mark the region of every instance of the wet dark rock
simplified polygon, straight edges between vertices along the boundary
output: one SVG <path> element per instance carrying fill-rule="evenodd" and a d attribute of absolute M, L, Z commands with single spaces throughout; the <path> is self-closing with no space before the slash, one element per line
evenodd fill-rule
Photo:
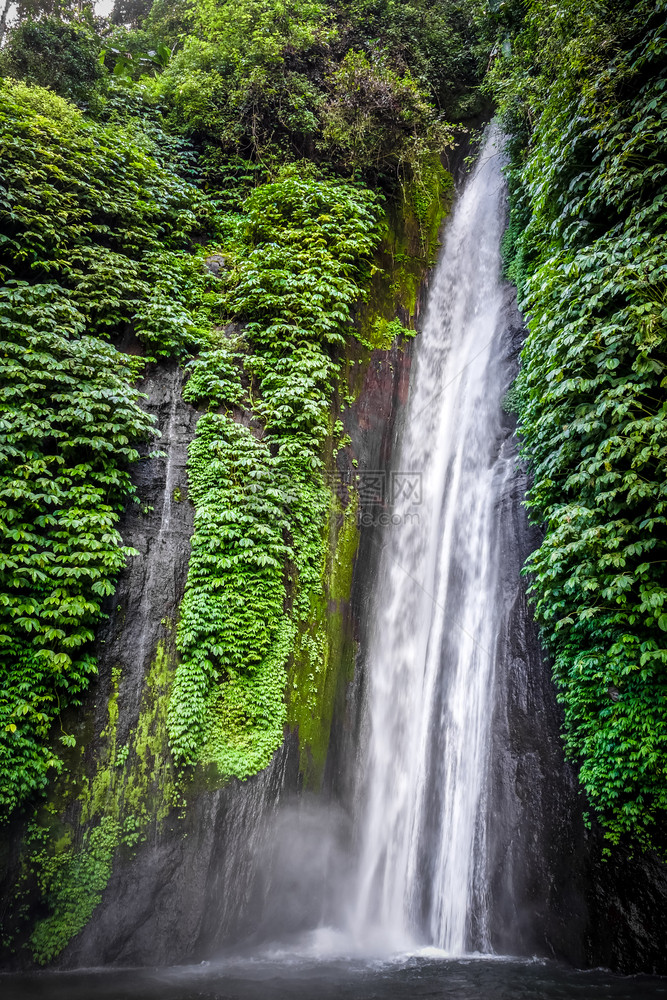
<path fill-rule="evenodd" d="M 518 460 L 516 473 L 498 509 L 502 535 L 502 557 L 498 599 L 505 605 L 504 626 L 498 638 L 495 689 L 495 707 L 487 836 L 492 854 L 491 914 L 493 946 L 499 952 L 561 958 L 577 966 L 606 966 L 622 972 L 667 972 L 667 866 L 649 856 L 626 857 L 622 849 L 614 849 L 611 861 L 603 860 L 603 839 L 598 829 L 588 831 L 582 818 L 587 806 L 573 766 L 565 762 L 561 737 L 562 712 L 557 702 L 548 662 L 541 650 L 536 627 L 528 606 L 520 569 L 527 556 L 541 543 L 539 532 L 529 524 L 523 502 L 529 483 L 525 470 Z M 508 289 L 504 366 L 508 385 L 515 374 L 524 333 L 512 291 Z M 498 447 L 515 448 L 513 418 L 505 417 L 506 438 Z"/>
<path fill-rule="evenodd" d="M 222 254 L 214 254 L 205 258 L 204 263 L 205 267 L 213 274 L 217 276 L 228 269 L 227 260 Z"/>
<path fill-rule="evenodd" d="M 667 971 L 667 868 L 655 858 L 614 853 L 610 861 L 602 861 L 602 837 L 583 825 L 584 802 L 573 768 L 564 761 L 560 736 L 561 714 L 519 574 L 524 558 L 540 541 L 522 506 L 528 481 L 521 465 L 499 505 L 504 550 L 498 596 L 505 609 L 503 632 L 499 635 L 488 839 L 492 853 L 492 939 L 497 952 L 556 956 L 578 965 L 606 965 L 625 971 Z M 58 959 L 59 966 L 172 964 L 212 957 L 224 944 L 252 936 L 266 916 L 267 870 L 257 871 L 257 859 L 266 857 L 283 808 L 300 798 L 298 735 L 290 733 L 268 769 L 254 778 L 194 794 L 183 818 L 175 810 L 131 858 L 120 859 L 91 921 Z M 104 729 L 113 667 L 121 666 L 118 736 L 121 745 L 137 722 L 146 675 L 159 641 L 169 641 L 186 580 L 193 512 L 187 496 L 186 458 L 198 414 L 181 400 L 182 373 L 175 365 L 154 367 L 143 387 L 163 435 L 158 445 L 168 456 L 142 462 L 135 475 L 142 504 L 129 506 L 121 526 L 125 542 L 140 551 L 121 578 L 98 638 L 100 675 L 84 710 L 91 733 Z M 352 455 L 359 470 L 388 471 L 407 394 L 412 348 L 374 351 L 355 402 L 343 415 L 353 444 L 339 471 L 353 473 Z M 346 805 L 355 761 L 364 678 L 363 659 L 360 655 L 353 681 L 342 681 L 335 709 L 324 783 L 324 796 Z M 350 603 L 343 623 L 363 649 L 382 535 L 382 526 L 374 519 L 361 530 Z M 505 365 L 508 385 L 514 375 L 523 332 L 508 289 Z M 515 448 L 513 419 L 508 415 L 497 448 Z M 85 751 L 89 765 L 100 753 L 99 738 L 94 737 Z M 299 918 L 287 908 L 268 924 Z M 17 864 L 17 851 L 8 857 L 9 870 Z"/>
<path fill-rule="evenodd" d="M 84 931 L 72 942 L 57 964 L 61 967 L 72 968 L 100 965 L 168 965 L 209 959 L 225 944 L 250 935 L 259 910 L 252 897 L 254 889 L 253 859 L 263 851 L 282 792 L 295 787 L 299 744 L 291 735 L 265 771 L 246 782 L 230 781 L 226 786 L 198 794 L 182 820 L 173 815 L 151 842 L 143 846 L 129 864 L 117 865 L 102 900 Z"/>

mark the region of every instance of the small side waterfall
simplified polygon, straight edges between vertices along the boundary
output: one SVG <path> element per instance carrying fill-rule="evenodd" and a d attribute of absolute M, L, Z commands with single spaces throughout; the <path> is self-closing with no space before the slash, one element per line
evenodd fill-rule
<path fill-rule="evenodd" d="M 502 396 L 506 388 L 498 355 L 502 326 L 503 293 L 499 247 L 506 211 L 498 139 L 492 130 L 449 222 L 441 259 L 433 279 L 428 314 L 417 347 L 416 365 L 394 471 L 394 483 L 407 486 L 394 500 L 392 527 L 387 528 L 378 576 L 372 636 L 366 659 L 367 682 L 364 712 L 364 741 L 356 808 L 359 866 L 350 921 L 355 938 L 395 949 L 426 942 L 454 955 L 472 950 L 489 951 L 486 854 L 486 785 L 489 761 L 495 646 L 498 632 L 497 587 L 500 554 L 496 502 L 515 464 L 515 455 L 503 446 L 500 422 Z"/>

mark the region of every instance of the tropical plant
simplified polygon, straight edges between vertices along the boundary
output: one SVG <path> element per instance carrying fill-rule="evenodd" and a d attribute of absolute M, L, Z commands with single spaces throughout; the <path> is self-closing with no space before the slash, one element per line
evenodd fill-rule
<path fill-rule="evenodd" d="M 524 454 L 535 478 L 528 501 L 531 514 L 546 531 L 542 545 L 529 559 L 530 591 L 544 640 L 553 657 L 553 671 L 565 715 L 565 741 L 594 812 L 611 843 L 625 840 L 665 850 L 664 825 L 667 808 L 667 533 L 667 407 L 664 390 L 667 371 L 666 231 L 667 171 L 664 161 L 667 65 L 664 4 L 567 4 L 556 16 L 550 4 L 532 0 L 509 62 L 498 61 L 493 74 L 507 125 L 515 130 L 511 170 L 512 218 L 507 248 L 510 274 L 517 280 L 529 328 L 516 390 Z"/>

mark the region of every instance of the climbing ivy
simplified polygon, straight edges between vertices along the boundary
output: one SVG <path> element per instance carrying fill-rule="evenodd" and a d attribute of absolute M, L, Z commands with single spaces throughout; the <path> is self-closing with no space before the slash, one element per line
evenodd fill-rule
<path fill-rule="evenodd" d="M 528 561 L 531 596 L 547 647 L 552 652 L 554 676 L 565 714 L 565 741 L 591 805 L 612 845 L 623 839 L 666 850 L 661 828 L 667 812 L 667 533 L 667 314 L 665 295 L 667 248 L 667 169 L 664 158 L 667 105 L 667 36 L 664 4 L 566 4 L 568 16 L 534 0 L 515 40 L 512 61 L 495 66 L 496 86 L 514 143 L 511 171 L 512 227 L 506 244 L 511 274 L 518 281 L 529 330 L 514 398 L 518 406 L 524 453 L 535 479 L 528 500 L 532 517 L 545 528 L 544 542 Z"/>
<path fill-rule="evenodd" d="M 209 221 L 199 192 L 164 161 L 160 145 L 132 121 L 102 125 L 88 118 L 68 102 L 40 88 L 0 80 L 0 147 L 2 152 L 1 185 L 3 228 L 0 256 L 0 276 L 34 280 L 56 280 L 72 292 L 72 300 L 86 317 L 88 332 L 103 337 L 129 329 L 157 355 L 180 353 L 205 341 L 210 306 L 214 303 L 215 279 L 188 250 L 198 228 Z"/>
<path fill-rule="evenodd" d="M 111 346 L 85 334 L 85 320 L 64 288 L 51 284 L 8 283 L 0 302 L 0 676 L 0 801 L 6 810 L 46 783 L 48 768 L 59 764 L 45 740 L 62 707 L 78 702 L 96 668 L 88 649 L 104 596 L 113 592 L 113 582 L 131 550 L 124 548 L 116 526 L 121 508 L 133 492 L 127 469 L 139 456 L 134 444 L 152 433 L 152 421 L 140 407 L 127 359 Z"/>
<path fill-rule="evenodd" d="M 123 546 L 117 527 L 120 511 L 134 494 L 128 467 L 139 458 L 138 444 L 154 435 L 153 420 L 143 411 L 134 383 L 143 361 L 120 352 L 107 338 L 133 333 L 158 354 L 181 351 L 208 336 L 209 288 L 215 280 L 186 248 L 196 224 L 197 191 L 163 163 L 153 141 L 135 134 L 132 127 L 103 126 L 83 117 L 71 104 L 40 88 L 2 81 L 0 85 L 0 193 L 4 235 L 0 238 L 0 272 L 5 282 L 0 298 L 0 802 L 5 814 L 47 784 L 50 771 L 61 766 L 50 737 L 70 746 L 72 736 L 52 730 L 65 706 L 79 703 L 97 666 L 89 648 L 103 603 L 131 551 Z"/>
<path fill-rule="evenodd" d="M 227 279 L 226 306 L 230 319 L 244 321 L 243 338 L 227 339 L 195 360 L 184 396 L 225 410 L 206 414 L 199 420 L 188 463 L 190 495 L 196 509 L 192 551 L 178 635 L 182 661 L 177 670 L 169 714 L 170 743 L 177 759 L 185 763 L 213 761 L 223 774 L 245 777 L 265 767 L 283 738 L 285 669 L 300 616 L 308 616 L 308 593 L 321 588 L 326 525 L 332 495 L 322 480 L 324 442 L 330 433 L 331 396 L 341 367 L 333 352 L 351 330 L 350 312 L 370 275 L 369 258 L 380 237 L 378 199 L 366 188 L 317 178 L 311 169 L 289 168 L 275 182 L 261 186 L 245 201 L 242 228 L 244 242 L 227 251 L 236 262 Z M 230 407 L 245 407 L 250 426 L 233 421 Z"/>
<path fill-rule="evenodd" d="M 274 488 L 270 470 L 270 454 L 265 442 L 256 440 L 251 431 L 223 414 L 208 414 L 199 421 L 196 437 L 191 446 L 189 460 L 190 498 L 197 508 L 186 592 L 181 611 L 179 646 L 184 658 L 176 678 L 169 719 L 171 742 L 177 755 L 190 760 L 195 756 L 204 731 L 208 696 L 215 680 L 253 674 L 267 657 L 283 616 L 283 560 L 290 552 L 282 537 L 288 526 L 282 507 L 282 493 Z"/>

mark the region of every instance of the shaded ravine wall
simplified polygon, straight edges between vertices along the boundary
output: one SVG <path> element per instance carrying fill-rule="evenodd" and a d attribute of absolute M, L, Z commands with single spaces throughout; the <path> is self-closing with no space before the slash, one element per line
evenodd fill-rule
<path fill-rule="evenodd" d="M 411 341 L 371 348 L 386 339 L 382 328 L 397 315 L 409 326 L 418 323 L 422 295 L 419 288 L 435 252 L 438 228 L 447 206 L 447 188 L 431 206 L 426 244 L 411 208 L 393 213 L 376 262 L 381 268 L 355 321 L 367 346 L 351 340 L 344 359 L 348 382 L 336 390 L 331 422 L 342 417 L 353 444 L 327 463 L 341 484 L 331 508 L 324 600 L 313 611 L 313 630 L 327 639 L 326 676 L 314 696 L 297 643 L 287 686 L 288 720 L 284 743 L 265 772 L 245 782 L 227 781 L 198 769 L 187 783 L 176 780 L 167 747 L 166 712 L 176 659 L 175 629 L 186 580 L 194 513 L 187 494 L 187 452 L 200 413 L 182 400 L 183 372 L 175 363 L 150 364 L 140 388 L 147 396 L 146 407 L 157 419 L 163 457 L 143 459 L 133 473 L 140 503 L 128 506 L 119 525 L 125 544 L 137 550 L 106 605 L 107 618 L 96 635 L 99 674 L 81 708 L 63 713 L 63 728 L 76 737 L 76 749 L 63 753 L 65 766 L 36 817 L 17 818 L 3 832 L 2 925 L 11 940 L 1 959 L 5 967 L 29 968 L 34 959 L 61 967 L 109 964 L 168 964 L 207 957 L 223 942 L 247 936 L 257 919 L 255 861 L 265 851 L 279 803 L 307 789 L 318 792 L 335 786 L 337 734 L 343 731 L 348 689 L 354 677 L 358 630 L 349 597 L 359 538 L 354 490 L 346 485 L 359 469 L 376 468 L 386 459 L 394 413 L 407 388 Z M 48 838 L 47 852 L 68 876 L 45 882 L 44 852 L 29 843 L 29 818 Z M 105 823 L 103 842 L 91 850 L 90 832 Z M 142 352 L 131 337 L 122 349 Z"/>
<path fill-rule="evenodd" d="M 91 901 L 92 917 L 54 962 L 61 967 L 112 964 L 169 964 L 211 957 L 224 943 L 251 936 L 263 911 L 262 884 L 254 875 L 257 859 L 266 856 L 284 804 L 304 799 L 304 788 L 341 804 L 343 835 L 358 734 L 366 624 L 383 532 L 375 507 L 358 533 L 345 517 L 346 482 L 357 470 L 388 471 L 409 378 L 412 342 L 372 351 L 355 344 L 348 348 L 350 407 L 335 406 L 353 443 L 338 458 L 342 503 L 332 510 L 330 529 L 328 676 L 316 719 L 307 719 L 302 705 L 289 705 L 286 739 L 269 768 L 255 778 L 218 787 L 214 775 L 198 774 L 183 795 L 177 788 L 166 751 L 165 713 L 174 658 L 174 627 L 186 577 L 193 512 L 187 498 L 186 457 L 198 414 L 181 399 L 182 373 L 175 365 L 154 366 L 142 388 L 159 423 L 166 458 L 142 462 L 135 476 L 142 505 L 128 509 L 121 525 L 124 541 L 138 550 L 108 604 L 109 618 L 98 634 L 99 677 L 82 709 L 62 720 L 78 741 L 40 819 L 55 836 L 73 831 L 72 853 L 84 850 L 82 815 L 111 790 L 125 805 L 112 820 L 127 825 L 128 817 L 147 815 L 139 843 L 123 827 L 107 885 Z M 520 465 L 500 508 L 504 558 L 498 594 L 506 609 L 504 630 L 498 641 L 489 834 L 493 854 L 492 931 L 496 951 L 559 957 L 580 965 L 609 965 L 620 970 L 667 971 L 667 880 L 664 866 L 649 858 L 601 860 L 602 840 L 582 824 L 583 803 L 574 772 L 564 763 L 559 734 L 561 716 L 519 576 L 520 565 L 539 540 L 522 507 L 527 477 Z M 419 257 L 419 247 L 396 219 L 382 256 L 390 278 L 377 282 L 358 322 L 364 327 L 377 315 L 411 317 L 417 329 L 428 288 L 427 255 L 407 273 L 394 264 L 408 249 Z M 35 921 L 48 916 L 29 871 L 14 892 L 25 825 L 17 821 L 9 832 L 3 889 L 5 919 L 12 923 L 19 907 L 27 907 L 7 965 L 30 965 L 29 953 L 22 947 Z M 512 292 L 508 287 L 504 364 L 508 385 L 516 370 L 523 333 Z M 507 415 L 498 448 L 515 447 L 513 419 Z M 293 663 L 288 689 L 299 679 L 299 663 Z M 279 914 L 297 925 L 298 914 Z"/>
<path fill-rule="evenodd" d="M 492 943 L 497 952 L 560 958 L 580 967 L 603 965 L 617 970 L 667 973 L 667 866 L 648 854 L 632 858 L 621 848 L 612 849 L 611 860 L 603 860 L 604 842 L 599 829 L 587 830 L 582 817 L 587 806 L 573 767 L 565 762 L 560 734 L 562 718 L 550 672 L 526 598 L 526 581 L 519 576 L 527 555 L 541 543 L 539 531 L 529 524 L 523 502 L 529 482 L 524 464 L 517 457 L 516 470 L 498 507 L 502 554 L 497 598 L 503 607 L 503 627 L 497 639 L 492 752 L 487 834 L 493 875 L 490 900 Z M 507 285 L 502 357 L 497 360 L 503 367 L 508 387 L 516 374 L 525 333 L 513 289 Z M 506 413 L 497 449 L 517 450 L 514 418 Z"/>
<path fill-rule="evenodd" d="M 574 767 L 565 761 L 561 737 L 562 711 L 557 701 L 548 661 L 540 646 L 538 631 L 529 608 L 521 569 L 528 555 L 541 543 L 539 530 L 528 522 L 524 501 L 530 480 L 518 453 L 515 416 L 505 412 L 495 451 L 516 454 L 516 468 L 498 505 L 502 555 L 497 598 L 503 607 L 501 631 L 497 638 L 487 831 L 492 876 L 489 901 L 492 946 L 497 953 L 561 959 L 579 967 L 605 966 L 618 971 L 667 973 L 667 866 L 654 855 L 633 855 L 622 847 L 613 848 L 609 860 L 603 857 L 605 842 L 599 828 L 587 829 L 583 820 L 586 804 Z M 365 649 L 365 632 L 383 536 L 382 528 L 370 527 L 362 531 L 353 587 L 353 612 L 361 649 Z M 345 725 L 335 730 L 341 746 L 337 755 L 336 786 L 343 799 L 351 791 L 364 678 L 362 655 L 347 703 Z M 508 389 L 517 373 L 525 333 L 513 286 L 505 285 L 504 328 L 499 361 Z M 399 392 L 392 406 L 391 437 L 375 438 L 368 467 L 389 467 L 396 433 L 400 430 L 401 404 L 407 396 L 407 369 L 393 388 Z"/>

